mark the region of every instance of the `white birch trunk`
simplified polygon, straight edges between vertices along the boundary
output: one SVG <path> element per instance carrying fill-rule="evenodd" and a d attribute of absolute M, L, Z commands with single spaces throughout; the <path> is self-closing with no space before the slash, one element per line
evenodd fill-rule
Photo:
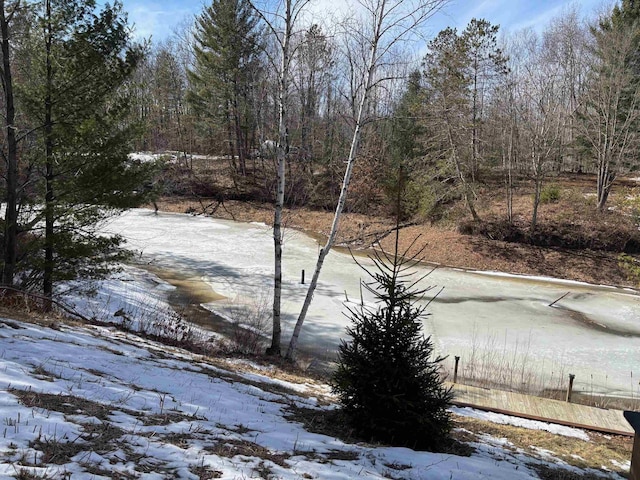
<path fill-rule="evenodd" d="M 282 285 L 282 214 L 284 205 L 286 152 L 288 145 L 288 135 L 286 121 L 286 110 L 288 83 L 291 30 L 291 0 L 286 0 L 285 9 L 285 30 L 282 42 L 282 56 L 279 75 L 279 136 L 276 150 L 277 154 L 277 190 L 274 215 L 273 231 L 274 245 L 274 287 L 272 333 L 272 342 L 266 353 L 273 355 L 280 355 L 281 347 L 281 307 Z"/>
<path fill-rule="evenodd" d="M 366 70 L 364 74 L 364 80 L 362 96 L 359 103 L 353 135 L 346 169 L 338 202 L 329 236 L 325 245 L 320 251 L 312 278 L 300 313 L 293 332 L 286 355 L 287 359 L 294 360 L 299 336 L 317 285 L 320 273 L 325 259 L 334 244 L 337 233 L 342 212 L 345 204 L 354 164 L 357 156 L 361 131 L 368 99 L 374 83 L 374 79 L 377 62 L 378 49 L 385 13 L 386 0 L 381 0 L 378 4 L 375 14 L 377 16 L 370 49 L 370 54 Z"/>

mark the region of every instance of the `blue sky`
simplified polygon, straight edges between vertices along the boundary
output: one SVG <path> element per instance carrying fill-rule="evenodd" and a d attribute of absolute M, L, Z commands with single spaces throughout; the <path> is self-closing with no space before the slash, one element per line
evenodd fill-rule
<path fill-rule="evenodd" d="M 538 28 L 543 26 L 552 18 L 571 5 L 577 5 L 584 14 L 590 14 L 598 9 L 603 4 L 602 0 L 453 0 L 433 19 L 428 27 L 431 34 L 435 34 L 447 25 L 463 29 L 471 18 L 484 18 L 492 23 L 501 25 L 502 30 L 517 30 L 524 27 Z M 172 33 L 177 26 L 190 19 L 201 11 L 207 0 L 122 0 L 125 9 L 129 14 L 130 23 L 135 24 L 137 39 L 151 37 L 155 40 L 162 40 Z M 315 0 L 315 8 L 318 12 L 335 11 L 337 6 L 344 5 L 353 0 Z"/>

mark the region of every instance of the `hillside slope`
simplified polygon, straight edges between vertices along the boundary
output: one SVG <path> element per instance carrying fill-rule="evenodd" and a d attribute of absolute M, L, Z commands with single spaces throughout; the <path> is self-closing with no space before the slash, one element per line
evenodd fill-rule
<path fill-rule="evenodd" d="M 103 326 L 88 326 L 53 323 L 49 326 L 4 319 L 0 321 L 0 413 L 5 427 L 0 442 L 0 478 L 101 479 L 203 479 L 218 478 L 349 479 L 353 478 L 456 479 L 600 478 L 615 478 L 628 467 L 628 445 L 608 449 L 607 466 L 595 470 L 587 466 L 602 466 L 603 439 L 592 435 L 569 433 L 583 451 L 562 458 L 542 447 L 521 447 L 502 437 L 505 431 L 476 420 L 465 422 L 461 418 L 455 435 L 466 442 L 465 457 L 451 453 L 431 453 L 340 440 L 331 435 L 315 433 L 301 419 L 320 418 L 334 409 L 326 385 L 307 378 L 279 373 L 278 368 L 235 359 L 210 359 Z M 541 437 L 525 437 L 521 444 Z M 568 444 L 568 437 L 556 444 Z M 568 466 L 567 461 L 582 468 Z"/>

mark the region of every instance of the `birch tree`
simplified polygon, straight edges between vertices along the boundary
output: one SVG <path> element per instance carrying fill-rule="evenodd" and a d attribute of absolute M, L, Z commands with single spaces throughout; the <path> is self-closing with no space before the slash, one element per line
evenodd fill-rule
<path fill-rule="evenodd" d="M 285 176 L 286 168 L 286 158 L 289 148 L 289 134 L 288 115 L 289 93 L 291 77 L 291 65 L 294 52 L 292 42 L 296 26 L 299 22 L 304 10 L 311 0 L 284 0 L 279 10 L 272 12 L 258 8 L 254 2 L 253 7 L 266 24 L 276 42 L 279 58 L 270 57 L 270 61 L 273 67 L 278 73 L 278 139 L 276 145 L 277 171 L 277 181 L 273 228 L 274 250 L 274 285 L 272 335 L 271 345 L 267 350 L 267 355 L 280 355 L 281 349 L 281 312 L 282 278 L 283 212 L 286 182 Z"/>
<path fill-rule="evenodd" d="M 315 269 L 304 302 L 293 332 L 286 355 L 289 360 L 294 360 L 299 337 L 318 282 L 319 276 L 325 259 L 334 244 L 342 214 L 346 201 L 353 170 L 358 154 L 362 129 L 369 119 L 367 115 L 371 93 L 385 80 L 377 75 L 380 68 L 389 58 L 400 42 L 407 40 L 418 31 L 435 12 L 445 4 L 447 0 L 358 0 L 363 15 L 362 21 L 346 32 L 367 48 L 368 54 L 363 72 L 353 127 L 352 138 L 340 194 L 330 232 L 324 247 L 320 250 Z"/>

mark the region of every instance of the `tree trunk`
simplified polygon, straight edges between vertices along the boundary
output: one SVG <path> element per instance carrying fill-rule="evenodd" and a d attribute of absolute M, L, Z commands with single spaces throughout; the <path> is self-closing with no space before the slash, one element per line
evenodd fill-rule
<path fill-rule="evenodd" d="M 615 174 L 609 168 L 608 162 L 602 161 L 598 171 L 597 186 L 597 207 L 599 211 L 604 211 L 608 197 L 615 179 Z"/>
<path fill-rule="evenodd" d="M 471 214 L 474 221 L 480 221 L 480 218 L 475 208 L 474 202 L 473 193 L 465 177 L 457 151 L 455 141 L 453 137 L 451 121 L 446 115 L 447 134 L 451 150 L 452 158 L 456 169 L 456 173 L 462 185 L 465 202 Z"/>
<path fill-rule="evenodd" d="M 385 0 L 383 0 L 378 11 L 379 16 L 376 23 L 376 27 L 372 41 L 370 55 L 365 73 L 363 93 L 358 108 L 347 165 L 338 202 L 329 236 L 325 245 L 320 251 L 314 273 L 292 335 L 286 355 L 287 360 L 294 360 L 299 336 L 317 285 L 318 279 L 325 259 L 332 247 L 336 237 L 340 219 L 345 204 L 354 164 L 356 159 L 365 112 L 369 95 L 372 89 L 376 65 L 377 51 L 382 29 L 382 21 L 385 15 Z"/>
<path fill-rule="evenodd" d="M 0 0 L 0 27 L 2 38 L 2 52 L 3 60 L 2 81 L 5 98 L 5 117 L 7 149 L 6 158 L 7 169 L 6 173 L 7 203 L 5 219 L 4 242 L 4 266 L 2 274 L 2 284 L 9 286 L 13 286 L 16 260 L 18 221 L 17 214 L 18 194 L 17 143 L 16 139 L 15 112 L 10 56 L 9 23 L 13 14 L 7 16 L 5 9 L 5 0 Z"/>
<path fill-rule="evenodd" d="M 238 157 L 241 175 L 246 178 L 246 157 L 245 152 L 246 152 L 240 118 L 240 114 L 238 104 L 238 95 L 236 82 L 234 82 L 233 93 L 233 120 L 235 135 L 235 139 L 236 149 Z"/>
<path fill-rule="evenodd" d="M 277 156 L 277 190 L 274 214 L 273 232 L 274 244 L 274 286 L 272 332 L 272 339 L 271 344 L 266 353 L 270 355 L 281 355 L 281 307 L 282 285 L 282 214 L 284 203 L 286 160 L 286 152 L 288 148 L 288 131 L 286 123 L 286 110 L 289 68 L 289 50 L 292 22 L 291 0 L 286 0 L 285 29 L 282 46 L 282 56 L 280 68 L 279 89 L 279 137 L 276 150 Z"/>
<path fill-rule="evenodd" d="M 477 56 L 474 56 L 472 98 L 472 139 L 471 152 L 472 156 L 471 165 L 471 181 L 475 182 L 477 178 L 479 158 L 478 143 L 478 108 L 477 104 L 478 90 L 478 61 Z"/>
<path fill-rule="evenodd" d="M 536 176 L 535 183 L 535 187 L 533 205 L 532 219 L 530 229 L 533 233 L 537 227 L 537 221 L 538 209 L 540 202 L 540 197 L 542 185 L 542 179 L 540 176 Z"/>
<path fill-rule="evenodd" d="M 53 141 L 52 94 L 53 87 L 52 52 L 51 0 L 46 0 L 47 31 L 46 35 L 46 84 L 45 107 L 45 122 L 44 126 L 45 144 L 45 239 L 45 256 L 43 274 L 43 293 L 48 300 L 45 304 L 45 311 L 50 311 L 52 307 L 54 262 L 54 199 L 53 182 L 54 174 Z"/>
<path fill-rule="evenodd" d="M 509 223 L 513 223 L 513 176 L 514 154 L 514 127 L 515 121 L 512 114 L 510 116 L 509 143 L 508 142 L 507 163 L 506 187 L 507 203 L 507 218 Z"/>

